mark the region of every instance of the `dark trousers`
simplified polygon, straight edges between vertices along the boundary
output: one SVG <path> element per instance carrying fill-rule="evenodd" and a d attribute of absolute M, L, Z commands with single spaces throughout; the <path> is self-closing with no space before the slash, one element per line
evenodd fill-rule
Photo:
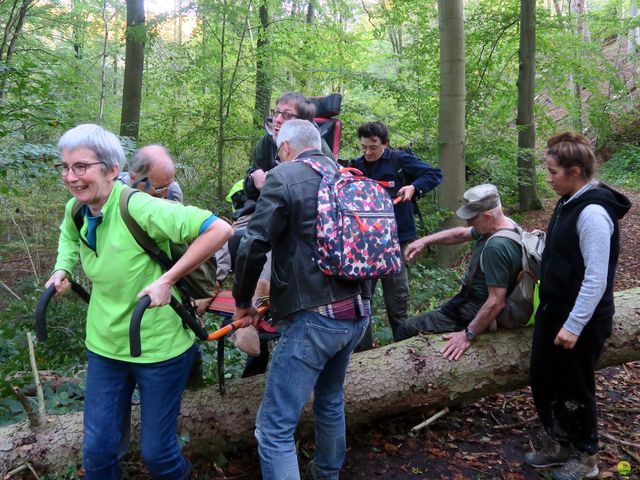
<path fill-rule="evenodd" d="M 467 327 L 475 317 L 486 300 L 468 297 L 464 290 L 456 295 L 436 309 L 414 317 L 403 323 L 399 327 L 397 333 L 398 340 L 403 340 L 424 333 L 445 333 L 459 331 Z"/>
<path fill-rule="evenodd" d="M 567 317 L 547 314 L 539 309 L 536 316 L 532 349 L 530 372 L 531 388 L 535 405 L 541 421 L 548 435 L 562 444 L 573 446 L 577 451 L 591 455 L 598 453 L 598 441 L 595 387 L 595 366 L 602 352 L 606 339 L 611 335 L 612 319 L 601 321 L 590 321 L 583 330 L 574 348 L 569 350 L 553 345 L 554 340 Z"/>
<path fill-rule="evenodd" d="M 408 320 L 409 286 L 408 267 L 404 258 L 404 251 L 408 242 L 401 242 L 402 267 L 400 272 L 394 275 L 380 279 L 380 283 L 382 286 L 385 306 L 394 341 L 399 341 L 398 330 L 401 325 Z M 373 342 L 372 323 L 370 322 L 362 340 L 355 350 L 356 352 L 368 350 L 373 348 Z M 371 286 L 371 291 L 372 297 L 378 281 L 373 280 Z"/>

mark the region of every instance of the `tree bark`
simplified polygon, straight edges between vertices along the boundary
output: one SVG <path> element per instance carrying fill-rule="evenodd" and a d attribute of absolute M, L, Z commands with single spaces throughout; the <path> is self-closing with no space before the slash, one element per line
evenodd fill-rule
<path fill-rule="evenodd" d="M 99 102 L 98 124 L 102 126 L 104 112 L 104 108 L 106 93 L 106 69 L 107 53 L 109 34 L 109 25 L 107 15 L 107 5 L 106 0 L 103 0 L 101 13 L 103 22 L 104 33 L 103 36 L 103 46 L 101 55 L 102 59 L 101 66 L 101 86 Z"/>
<path fill-rule="evenodd" d="M 534 107 L 535 85 L 535 56 L 536 34 L 535 26 L 536 18 L 536 0 L 521 0 L 520 44 L 519 49 L 519 77 L 517 82 L 518 90 L 518 110 L 516 122 L 518 130 L 518 156 L 517 160 L 518 168 L 519 206 L 521 211 L 540 209 L 542 205 L 537 195 L 535 161 L 535 130 Z"/>
<path fill-rule="evenodd" d="M 146 38 L 145 24 L 144 0 L 127 0 L 127 21 L 126 44 L 123 90 L 120 135 L 130 137 L 137 140 L 139 130 L 144 62 L 145 36 Z"/>
<path fill-rule="evenodd" d="M 635 27 L 628 30 L 628 46 L 627 50 L 629 55 L 634 54 L 637 48 L 640 43 L 640 27 Z M 637 7 L 636 0 L 630 0 L 629 15 L 630 19 L 633 20 L 637 17 L 638 13 Z"/>
<path fill-rule="evenodd" d="M 255 94 L 254 117 L 254 124 L 257 130 L 262 130 L 264 119 L 268 116 L 271 103 L 271 96 L 272 90 L 271 85 L 269 56 L 266 51 L 269 45 L 268 29 L 269 25 L 269 16 L 268 5 L 266 1 L 262 1 L 259 7 L 260 26 L 258 32 L 256 46 L 256 77 Z"/>
<path fill-rule="evenodd" d="M 465 76 L 464 13 L 463 0 L 438 0 L 440 43 L 440 95 L 439 118 L 439 163 L 444 175 L 444 181 L 438 189 L 438 201 L 440 208 L 452 211 L 457 209 L 465 189 L 465 164 L 464 159 L 465 137 L 465 103 L 466 99 Z M 437 251 L 437 262 L 442 265 L 451 264 L 456 258 L 460 250 L 461 246 L 440 246 Z M 461 221 L 454 216 L 444 222 L 444 228 L 461 225 Z"/>
<path fill-rule="evenodd" d="M 520 388 L 528 384 L 528 371 L 533 328 L 503 330 L 480 337 L 475 345 L 457 362 L 449 362 L 439 352 L 443 344 L 441 335 L 420 336 L 381 348 L 356 354 L 352 357 L 345 384 L 345 400 L 348 426 L 352 426 L 411 411 L 471 402 L 485 396 Z M 182 403 L 181 433 L 191 438 L 187 447 L 191 452 L 210 455 L 214 452 L 225 451 L 253 441 L 254 418 L 262 395 L 264 375 L 228 382 L 226 396 L 220 396 L 216 386 L 186 393 Z M 78 463 L 82 440 L 82 413 L 75 413 L 46 418 L 42 429 L 32 432 L 24 422 L 0 428 L 0 473 L 27 461 L 39 472 L 54 471 L 71 463 Z M 616 309 L 613 333 L 607 343 L 598 368 L 640 360 L 640 288 L 618 292 L 615 299 Z M 311 404 L 305 406 L 301 424 L 301 433 L 306 436 L 312 428 Z M 137 407 L 133 417 L 135 433 L 139 422 Z"/>

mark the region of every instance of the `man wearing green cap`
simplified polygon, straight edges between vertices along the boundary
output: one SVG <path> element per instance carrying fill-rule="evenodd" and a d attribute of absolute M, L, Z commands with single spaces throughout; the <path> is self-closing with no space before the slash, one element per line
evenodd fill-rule
<path fill-rule="evenodd" d="M 468 227 L 455 227 L 420 238 L 407 246 L 404 254 L 410 262 L 429 245 L 453 245 L 475 240 L 475 244 L 471 258 L 463 279 L 461 291 L 438 308 L 413 318 L 400 325 L 397 333 L 401 340 L 426 332 L 437 333 L 451 332 L 443 336 L 447 341 L 441 352 L 448 360 L 458 360 L 471 345 L 475 338 L 489 329 L 504 307 L 507 294 L 514 286 L 521 268 L 521 247 L 517 242 L 509 238 L 491 235 L 502 229 L 515 229 L 515 222 L 504 215 L 497 188 L 490 184 L 482 184 L 467 190 L 463 196 L 463 204 L 455 213 L 467 222 Z"/>

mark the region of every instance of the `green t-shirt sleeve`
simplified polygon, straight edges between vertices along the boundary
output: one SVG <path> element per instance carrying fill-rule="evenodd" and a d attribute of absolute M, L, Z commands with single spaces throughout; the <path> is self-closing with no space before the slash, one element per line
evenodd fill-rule
<path fill-rule="evenodd" d="M 487 242 L 483 250 L 482 259 L 482 266 L 485 276 L 485 280 L 487 287 L 512 288 L 515 283 L 518 274 L 521 269 L 521 247 L 515 242 L 509 239 L 505 238 L 496 237 Z"/>
<path fill-rule="evenodd" d="M 149 236 L 157 242 L 163 242 L 169 240 L 174 243 L 192 242 L 198 235 L 202 224 L 213 214 L 209 211 L 192 206 L 185 206 L 179 203 L 156 198 L 141 194 L 133 194 L 129 201 L 129 212 L 133 218 Z"/>

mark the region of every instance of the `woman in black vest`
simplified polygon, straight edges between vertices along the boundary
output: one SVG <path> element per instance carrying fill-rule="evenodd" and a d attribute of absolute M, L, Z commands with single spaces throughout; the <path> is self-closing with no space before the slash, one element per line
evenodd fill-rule
<path fill-rule="evenodd" d="M 548 226 L 546 243 L 541 269 L 540 304 L 537 311 L 532 350 L 530 374 L 532 394 L 539 417 L 550 438 L 547 447 L 525 454 L 525 462 L 537 467 L 560 466 L 553 474 L 553 480 L 576 480 L 584 478 L 595 478 L 598 474 L 597 458 L 598 442 L 594 371 L 606 339 L 611 335 L 613 312 L 613 280 L 619 253 L 619 221 L 631 207 L 626 197 L 593 179 L 596 161 L 592 148 L 585 137 L 567 131 L 548 140 L 546 162 L 549 184 L 560 197 Z"/>

